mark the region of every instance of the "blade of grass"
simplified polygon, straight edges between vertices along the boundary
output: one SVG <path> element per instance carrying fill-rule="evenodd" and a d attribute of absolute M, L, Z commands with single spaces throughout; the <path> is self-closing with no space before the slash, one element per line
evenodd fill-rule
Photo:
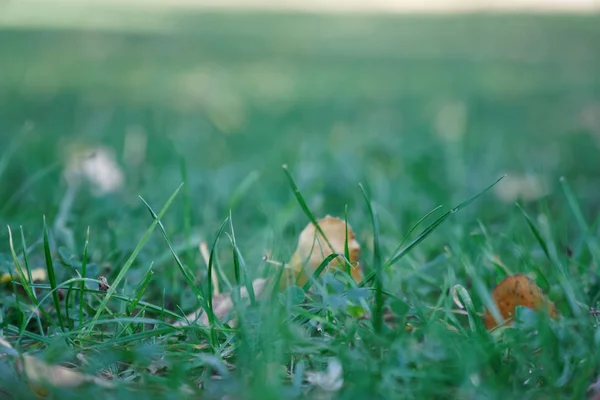
<path fill-rule="evenodd" d="M 348 243 L 348 207 L 346 203 L 344 211 L 345 229 L 344 253 L 345 258 L 349 260 L 350 260 L 350 255 Z M 347 274 L 351 275 L 351 265 L 347 264 L 346 265 L 346 270 Z"/>
<path fill-rule="evenodd" d="M 392 253 L 393 254 L 395 254 L 399 252 L 403 245 L 410 236 L 414 231 L 419 226 L 433 214 L 437 211 L 442 208 L 441 204 L 430 211 L 424 216 L 415 224 L 411 227 L 400 243 Z"/>
<path fill-rule="evenodd" d="M 146 206 L 154 220 L 157 224 L 168 247 L 179 269 L 199 301 L 203 307 L 206 306 L 206 297 L 201 286 L 194 283 L 194 275 L 188 266 L 184 265 L 181 261 L 173 247 L 171 242 L 161 221 L 162 215 L 160 214 L 157 215 L 150 205 L 140 196 L 139 197 Z"/>
<path fill-rule="evenodd" d="M 22 226 L 20 226 L 20 232 L 22 245 L 22 249 L 23 259 L 28 277 L 28 281 L 33 284 L 33 278 L 31 270 L 28 259 L 27 248 L 27 247 L 24 235 L 24 231 Z M 35 290 L 31 290 L 34 297 L 37 297 Z"/>
<path fill-rule="evenodd" d="M 194 264 L 194 247 L 191 243 L 192 229 L 192 218 L 190 189 L 190 185 L 188 184 L 183 188 L 182 198 L 183 204 L 183 216 L 186 256 L 186 261 L 189 268 Z M 182 180 L 184 183 L 188 183 L 188 178 L 186 159 L 182 156 L 180 162 Z"/>
<path fill-rule="evenodd" d="M 598 266 L 598 259 L 600 252 L 596 243 L 592 237 L 590 228 L 586 222 L 578 202 L 565 177 L 561 177 L 560 180 L 561 187 L 577 223 L 584 235 L 584 239 L 589 250 L 595 265 Z"/>
<path fill-rule="evenodd" d="M 232 290 L 232 285 L 228 278 L 224 272 L 219 259 L 215 257 L 213 264 L 214 264 L 213 268 L 217 273 L 218 276 L 214 278 L 219 279 L 221 283 L 225 286 L 227 292 L 228 291 Z M 208 263 L 210 256 L 208 255 L 206 259 L 207 268 L 208 267 Z M 208 247 L 207 248 L 207 253 L 209 254 Z"/>
<path fill-rule="evenodd" d="M 87 265 L 88 251 L 90 231 L 89 225 L 86 232 L 86 237 L 83 251 L 82 260 L 82 278 L 87 278 Z M 82 281 L 81 284 L 79 296 L 79 325 L 83 325 L 83 303 L 85 292 L 85 281 Z"/>
<path fill-rule="evenodd" d="M 484 306 L 488 309 L 497 323 L 501 323 L 504 319 L 501 314 L 495 301 L 494 301 L 490 292 L 479 275 L 475 270 L 472 264 L 466 260 L 464 260 L 465 269 L 468 277 L 472 280 L 472 287 L 483 301 Z"/>
<path fill-rule="evenodd" d="M 516 207 L 520 210 L 526 220 L 527 223 L 547 258 L 551 261 L 553 261 L 551 257 L 547 246 L 539 231 L 530 217 L 522 207 L 517 203 L 515 203 Z"/>
<path fill-rule="evenodd" d="M 417 237 L 385 263 L 382 268 L 386 269 L 392 266 L 413 249 L 426 238 L 439 226 L 454 214 L 463 209 L 488 191 L 506 177 L 506 175 L 504 175 L 488 186 L 484 189 L 445 213 L 436 220 L 421 232 Z M 374 277 L 376 272 L 372 271 L 363 281 L 359 286 L 366 286 Z"/>
<path fill-rule="evenodd" d="M 218 244 L 219 239 L 222 234 L 229 219 L 230 218 L 226 218 L 221 225 L 218 231 L 214 240 L 210 251 L 208 267 L 207 287 L 208 287 L 207 299 L 208 307 L 206 308 L 209 324 L 211 328 L 211 337 L 212 335 L 212 328 L 214 324 L 215 317 L 213 309 L 212 282 L 213 265 L 215 257 L 215 250 Z"/>
<path fill-rule="evenodd" d="M 368 210 L 371 218 L 373 230 L 373 263 L 372 267 L 375 271 L 375 309 L 373 313 L 373 325 L 376 333 L 380 335 L 383 325 L 383 282 L 379 232 L 379 226 L 378 217 L 371 200 L 363 185 L 359 184 L 367 205 Z"/>
<path fill-rule="evenodd" d="M 462 285 L 457 284 L 453 286 L 452 291 L 454 298 L 460 299 L 461 303 L 466 310 L 468 315 L 469 325 L 472 332 L 474 333 L 481 330 L 481 320 L 475 311 L 474 305 L 468 292 Z"/>
<path fill-rule="evenodd" d="M 73 285 L 71 282 L 68 287 L 67 293 L 65 297 L 65 314 L 68 330 L 72 330 L 74 326 L 73 320 L 70 316 L 69 309 L 69 302 L 71 298 L 72 288 L 73 290 Z"/>
<path fill-rule="evenodd" d="M 146 291 L 149 284 L 155 272 L 152 270 L 153 264 L 152 262 L 146 272 L 145 272 L 137 286 L 133 297 L 133 301 L 127 305 L 127 313 L 131 314 L 140 301 Z"/>
<path fill-rule="evenodd" d="M 181 315 L 168 310 L 164 309 L 164 305 L 161 306 L 139 300 L 138 305 L 146 308 L 155 312 L 161 313 L 161 312 L 167 315 L 172 318 L 181 319 Z M 58 287 L 62 287 L 71 282 L 78 283 L 84 282 L 88 282 L 97 284 L 101 282 L 97 279 L 87 278 L 73 278 L 60 284 Z M 114 299 L 124 301 L 128 303 L 133 302 L 133 298 L 124 295 L 118 294 L 114 294 L 113 297 Z M 86 293 L 96 294 L 101 295 L 107 292 L 104 291 L 93 289 L 85 288 Z M 35 285 L 34 288 L 42 290 L 51 290 L 50 285 L 44 284 L 46 285 Z M 75 291 L 79 291 L 82 289 L 75 287 L 72 289 Z"/>
<path fill-rule="evenodd" d="M 229 203 L 229 209 L 231 210 L 235 209 L 240 202 L 248 191 L 252 186 L 258 179 L 260 177 L 260 173 L 257 171 L 251 171 L 243 180 L 236 189 L 233 194 Z"/>
<path fill-rule="evenodd" d="M 24 227 L 20 226 L 20 231 L 22 247 L 23 261 L 25 265 L 26 271 L 27 271 L 28 281 L 30 285 L 34 283 L 33 278 L 32 272 L 30 266 L 28 256 L 28 251 L 23 228 Z M 41 319 L 40 319 L 39 315 L 36 315 L 36 319 L 40 333 L 44 334 L 44 331 Z M 35 290 L 31 290 L 31 294 L 37 299 L 37 295 Z"/>
<path fill-rule="evenodd" d="M 28 297 L 39 310 L 52 326 L 57 327 L 58 326 L 52 317 L 48 314 L 46 310 L 40 307 L 40 303 L 35 294 L 34 286 L 32 282 L 27 280 L 25 276 L 14 247 L 12 233 L 10 226 L 7 226 L 9 235 L 9 246 L 13 260 L 13 262 L 19 278 L 20 283 Z"/>
<path fill-rule="evenodd" d="M 92 323 L 98 320 L 101 314 L 107 306 L 108 302 L 114 294 L 119 284 L 123 279 L 144 245 L 148 240 L 150 236 L 168 209 L 183 185 L 183 182 L 175 191 L 168 200 L 150 226 L 146 231 L 123 266 L 104 297 L 91 321 Z M 91 330 L 84 330 L 83 338 L 90 334 Z"/>
<path fill-rule="evenodd" d="M 568 276 L 566 271 L 562 265 L 559 260 L 552 257 L 546 242 L 543 237 L 541 233 L 533 221 L 523 208 L 517 203 L 515 203 L 517 208 L 521 211 L 530 229 L 544 253 L 550 262 L 556 265 L 560 273 L 564 276 Z"/>
<path fill-rule="evenodd" d="M 332 261 L 337 257 L 344 257 L 340 254 L 334 253 L 326 257 L 319 265 L 315 270 L 311 276 L 303 286 L 302 288 L 305 293 L 309 291 L 312 286 L 326 267 Z"/>
<path fill-rule="evenodd" d="M 333 247 L 324 233 L 305 201 L 288 169 L 288 165 L 283 165 L 282 167 L 294 194 L 299 204 L 304 212 L 316 229 L 322 236 L 330 248 L 333 249 Z"/>
<path fill-rule="evenodd" d="M 57 283 L 50 247 L 48 231 L 46 219 L 45 214 L 43 217 L 43 240 L 44 250 L 46 265 L 50 286 L 54 289 L 57 287 Z M 61 310 L 59 296 L 57 291 L 53 291 L 53 300 L 57 315 L 60 328 L 64 331 L 64 323 Z"/>
<path fill-rule="evenodd" d="M 100 281 L 95 279 L 85 278 L 73 278 L 61 283 L 56 289 L 52 289 L 48 284 L 40 285 L 35 285 L 35 288 L 46 290 L 50 291 L 40 298 L 40 304 L 47 300 L 58 289 L 72 285 L 73 286 L 72 290 L 76 291 L 80 289 L 74 285 L 82 281 L 94 283 L 98 284 Z M 177 320 L 184 318 L 180 315 L 165 309 L 164 304 L 160 306 L 139 300 L 138 305 L 158 313 L 162 316 L 166 315 Z M 112 298 L 123 301 L 130 304 L 135 299 L 119 294 L 114 294 Z M 23 323 L 25 325 L 29 324 L 30 320 L 38 314 L 34 310 Z M 80 332 L 65 332 L 59 336 L 70 337 L 76 334 L 80 336 Z M 86 289 L 88 293 L 103 294 L 106 292 L 98 290 Z M 28 337 L 28 332 L 23 330 L 22 337 Z M 44 312 L 41 307 L 35 308 Z M 87 341 L 85 337 L 80 340 Z M 22 340 L 20 336 L 19 341 Z"/>
<path fill-rule="evenodd" d="M 237 245 L 233 224 L 232 219 L 231 211 L 230 209 L 229 221 L 230 225 L 231 237 L 234 254 L 234 262 L 239 265 L 235 269 L 242 273 L 243 282 L 238 282 L 238 285 L 243 283 L 246 287 L 250 300 L 250 304 L 254 305 L 256 302 L 255 295 L 251 281 L 248 277 L 248 273 L 247 266 L 243 257 Z M 211 258 L 208 260 L 212 260 L 212 250 L 211 253 Z"/>

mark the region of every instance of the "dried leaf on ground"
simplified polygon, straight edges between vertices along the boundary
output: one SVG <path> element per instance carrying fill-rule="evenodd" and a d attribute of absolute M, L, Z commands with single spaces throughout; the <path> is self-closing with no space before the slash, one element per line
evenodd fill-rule
<path fill-rule="evenodd" d="M 340 390 L 344 383 L 342 366 L 339 360 L 334 358 L 329 361 L 326 372 L 306 372 L 306 380 L 326 391 L 331 392 L 335 392 Z"/>
<path fill-rule="evenodd" d="M 85 384 L 93 384 L 105 388 L 112 388 L 115 386 L 113 382 L 108 381 L 96 376 L 84 374 L 69 368 L 58 365 L 51 365 L 30 355 L 19 355 L 13 351 L 12 346 L 3 339 L 0 339 L 0 345 L 7 349 L 0 356 L 11 355 L 15 358 L 15 364 L 18 372 L 26 378 L 38 394 L 45 394 L 48 386 L 63 388 L 74 388 L 79 387 Z"/>
<path fill-rule="evenodd" d="M 230 293 L 225 293 L 223 294 L 218 294 L 214 296 L 212 301 L 214 316 L 221 320 L 233 309 L 234 304 Z M 208 314 L 201 309 L 200 309 L 186 316 L 186 319 L 191 322 L 198 321 L 196 322 L 202 325 L 208 325 Z M 260 278 L 253 281 L 252 285 L 255 296 L 259 297 L 263 292 L 269 280 Z M 241 299 L 248 298 L 247 288 L 243 287 L 239 290 Z M 173 324 L 176 326 L 182 326 L 188 324 L 183 321 L 178 321 Z"/>
<path fill-rule="evenodd" d="M 523 274 L 518 274 L 513 276 L 509 276 L 496 286 L 492 293 L 492 298 L 498 309 L 503 319 L 510 321 L 515 314 L 515 310 L 517 306 L 523 306 L 538 311 L 546 311 L 554 318 L 558 314 L 553 303 L 547 298 L 533 280 Z M 498 324 L 494 318 L 490 310 L 486 309 L 484 316 L 484 322 L 487 329 L 495 328 Z"/>
<path fill-rule="evenodd" d="M 323 236 L 312 222 L 308 224 L 299 236 L 297 248 L 290 261 L 293 276 L 286 276 L 289 270 L 285 271 L 282 277 L 281 286 L 286 286 L 290 283 L 295 283 L 300 286 L 305 284 L 326 257 L 334 253 L 345 254 L 346 232 L 347 236 L 349 255 L 349 260 L 353 265 L 351 269 L 352 276 L 358 283 L 363 279 L 362 271 L 358 263 L 359 253 L 361 248 L 351 227 L 346 225 L 344 220 L 327 215 L 324 219 L 317 221 L 327 240 Z M 342 257 L 337 257 L 329 263 L 329 267 L 340 269 L 345 268 L 346 264 Z"/>

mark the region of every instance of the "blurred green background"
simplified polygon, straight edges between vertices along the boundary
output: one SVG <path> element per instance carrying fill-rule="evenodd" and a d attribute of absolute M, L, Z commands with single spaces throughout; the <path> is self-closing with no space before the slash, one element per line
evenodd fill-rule
<path fill-rule="evenodd" d="M 516 212 L 513 202 L 546 200 L 550 209 L 558 198 L 564 204 L 557 180 L 563 175 L 571 182 L 587 216 L 596 216 L 600 186 L 598 151 L 600 144 L 600 51 L 600 19 L 595 16 L 518 16 L 514 15 L 432 16 L 353 16 L 234 13 L 169 13 L 147 16 L 140 12 L 130 25 L 126 16 L 111 27 L 10 25 L 0 27 L 0 167 L 0 217 L 3 225 L 22 226 L 31 244 L 40 238 L 43 213 L 54 224 L 62 203 L 69 211 L 60 222 L 68 233 L 55 239 L 71 253 L 80 254 L 88 225 L 97 262 L 115 266 L 127 256 L 151 220 L 138 195 L 158 209 L 184 179 L 185 191 L 164 220 L 175 243 L 190 250 L 199 263 L 195 248 L 200 240 L 210 240 L 231 208 L 240 246 L 255 264 L 269 251 L 275 259 L 286 260 L 294 249 L 296 235 L 307 222 L 288 187 L 280 165 L 287 163 L 316 216 L 343 215 L 345 205 L 362 241 L 368 241 L 370 228 L 358 182 L 365 184 L 380 207 L 384 245 L 393 248 L 417 219 L 439 204 L 449 207 L 505 174 L 509 175 L 496 191 L 468 209 L 462 218 L 484 218 L 487 223 L 502 222 Z M 72 153 L 100 147 L 112 152 L 125 180 L 119 190 L 100 196 L 79 188 L 71 205 L 63 171 Z M 164 262 L 173 263 L 161 238 L 155 234 L 155 246 L 148 246 L 138 262 L 147 265 L 161 253 Z M 7 249 L 7 233 L 1 230 L 0 240 Z M 5 267 L 12 262 L 5 252 Z"/>

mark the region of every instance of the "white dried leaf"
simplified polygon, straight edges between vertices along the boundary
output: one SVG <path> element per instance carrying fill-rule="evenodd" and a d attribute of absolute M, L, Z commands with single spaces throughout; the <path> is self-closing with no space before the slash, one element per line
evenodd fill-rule
<path fill-rule="evenodd" d="M 214 315 L 219 319 L 223 319 L 233 308 L 234 304 L 230 293 L 223 294 L 214 295 L 212 302 Z M 208 314 L 201 309 L 200 309 L 186 316 L 187 321 L 193 322 L 197 320 L 197 323 L 203 325 L 208 325 Z M 253 281 L 252 285 L 255 296 L 257 298 L 262 294 L 269 280 L 260 278 Z M 243 299 L 248 297 L 248 293 L 246 287 L 242 287 L 240 290 L 240 297 Z M 188 323 L 184 321 L 178 321 L 173 324 L 175 326 L 183 326 Z"/>
<path fill-rule="evenodd" d="M 119 189 L 124 183 L 124 174 L 116 160 L 113 151 L 104 147 L 76 149 L 71 152 L 65 169 L 63 175 L 69 184 L 75 186 L 84 180 L 90 182 L 93 194 L 98 196 L 110 193 Z"/>
<path fill-rule="evenodd" d="M 518 200 L 529 201 L 534 201 L 548 194 L 550 190 L 550 184 L 545 176 L 530 173 L 526 175 L 514 174 L 508 174 L 501 184 L 494 187 L 494 191 L 497 197 L 504 202 L 508 203 L 512 203 Z"/>
<path fill-rule="evenodd" d="M 306 376 L 307 381 L 317 386 L 326 391 L 339 391 L 342 387 L 344 383 L 342 366 L 340 362 L 337 358 L 332 358 L 328 364 L 327 370 L 324 372 L 307 372 Z"/>

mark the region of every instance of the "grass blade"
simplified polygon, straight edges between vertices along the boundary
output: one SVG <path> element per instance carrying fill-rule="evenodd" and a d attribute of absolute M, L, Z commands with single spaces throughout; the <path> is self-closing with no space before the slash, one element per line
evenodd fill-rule
<path fill-rule="evenodd" d="M 375 274 L 375 309 L 373 313 L 373 325 L 376 333 L 380 334 L 383 326 L 383 282 L 379 233 L 379 226 L 377 214 L 373 207 L 372 203 L 363 185 L 359 185 L 365 199 L 372 222 L 373 230 L 373 266 Z"/>
<path fill-rule="evenodd" d="M 23 259 L 28 277 L 28 281 L 32 284 L 33 284 L 33 278 L 31 270 L 28 259 L 27 245 L 26 244 L 23 227 L 21 225 L 20 227 L 20 231 L 22 246 L 23 250 L 22 248 Z M 31 290 L 32 294 L 34 298 L 37 298 L 37 294 L 36 296 L 35 290 Z"/>
<path fill-rule="evenodd" d="M 248 277 L 248 273 L 247 266 L 239 249 L 236 242 L 235 234 L 231 214 L 230 210 L 229 223 L 230 221 L 231 238 L 233 247 L 234 255 L 234 263 L 238 266 L 234 268 L 236 268 L 238 276 L 238 280 L 240 271 L 243 276 L 243 284 L 245 285 L 250 299 L 250 304 L 254 305 L 256 301 L 254 292 L 251 280 Z M 212 260 L 212 250 L 211 252 L 211 256 L 210 260 Z M 238 281 L 238 285 L 242 282 Z"/>
<path fill-rule="evenodd" d="M 337 257 L 343 256 L 341 254 L 333 253 L 326 257 L 319 265 L 315 270 L 307 282 L 303 286 L 304 293 L 308 292 L 314 283 L 318 278 L 323 271 L 329 264 L 332 261 Z"/>
<path fill-rule="evenodd" d="M 127 305 L 127 310 L 128 314 L 131 314 L 137 306 L 141 300 L 155 272 L 152 270 L 153 264 L 152 262 L 148 269 L 140 280 L 136 288 L 135 293 L 133 297 L 133 301 Z"/>
<path fill-rule="evenodd" d="M 97 321 L 106 307 L 108 302 L 115 292 L 117 287 L 124 278 L 129 269 L 154 230 L 176 197 L 183 185 L 182 183 L 170 197 L 150 226 L 146 231 L 121 269 L 104 297 L 91 321 L 92 324 Z M 85 335 L 87 336 L 92 330 L 87 330 Z"/>
<path fill-rule="evenodd" d="M 404 249 L 397 253 L 390 261 L 386 263 L 385 267 L 389 267 L 396 263 L 401 258 L 408 253 L 435 230 L 442 223 L 451 216 L 466 207 L 481 196 L 488 191 L 503 179 L 506 176 L 502 176 L 489 186 L 447 212 L 430 225 Z"/>
<path fill-rule="evenodd" d="M 90 228 L 88 227 L 86 232 L 86 236 L 82 258 L 82 278 L 87 278 L 87 266 L 88 250 L 89 242 Z M 85 290 L 86 289 L 84 280 L 82 280 L 80 288 L 79 299 L 79 324 L 82 325 L 83 323 L 83 306 Z"/>
<path fill-rule="evenodd" d="M 461 285 L 458 284 L 453 286 L 452 291 L 453 297 L 457 303 L 460 301 L 460 304 L 466 309 L 468 316 L 469 324 L 472 332 L 474 333 L 481 329 L 481 323 L 480 319 L 475 311 L 475 308 L 471 298 L 467 290 Z"/>
<path fill-rule="evenodd" d="M 533 234 L 543 251 L 546 256 L 550 262 L 556 265 L 563 276 L 567 276 L 567 272 L 562 265 L 559 260 L 552 257 L 546 242 L 543 237 L 541 233 L 533 221 L 523 208 L 517 203 L 515 203 L 517 207 L 521 212 L 525 218 L 528 225 Z"/>
<path fill-rule="evenodd" d="M 433 214 L 437 211 L 442 208 L 441 204 L 430 211 L 424 216 L 415 224 L 411 227 L 400 243 L 397 247 L 393 252 L 392 254 L 395 254 L 399 252 L 403 245 L 408 239 L 414 231 L 419 226 L 427 219 Z"/>
<path fill-rule="evenodd" d="M 27 273 L 29 285 L 33 285 L 34 283 L 32 271 L 29 263 L 28 252 L 27 246 L 25 238 L 24 231 L 22 226 L 20 226 L 20 231 L 22 247 L 23 262 L 24 262 Z M 36 319 L 38 324 L 39 331 L 43 333 L 44 331 L 41 320 L 38 315 Z M 34 289 L 31 289 L 31 293 L 35 299 L 37 299 L 37 295 Z"/>
<path fill-rule="evenodd" d="M 226 218 L 223 222 L 219 229 L 213 242 L 210 252 L 208 267 L 208 273 L 207 282 L 208 288 L 207 299 L 208 307 L 205 309 L 208 314 L 209 325 L 212 327 L 214 323 L 215 316 L 213 310 L 213 306 L 212 285 L 212 281 L 213 265 L 215 257 L 215 250 L 219 240 L 229 219 L 230 218 Z"/>
<path fill-rule="evenodd" d="M 561 187 L 576 221 L 584 235 L 584 239 L 596 266 L 598 265 L 598 257 L 600 253 L 599 249 L 595 241 L 593 240 L 590 229 L 586 222 L 578 202 L 565 177 L 561 177 L 560 180 Z"/>
<path fill-rule="evenodd" d="M 506 177 L 506 174 L 498 179 L 493 183 L 468 199 L 462 202 L 455 207 L 445 213 L 436 220 L 421 232 L 418 237 L 411 241 L 408 245 L 398 252 L 384 264 L 383 269 L 389 268 L 407 254 L 426 238 L 439 226 L 455 213 L 466 207 L 488 191 Z M 375 272 L 371 272 L 363 281 L 359 286 L 364 286 L 370 282 L 375 276 Z"/>
<path fill-rule="evenodd" d="M 71 282 L 68 287 L 66 296 L 65 297 L 65 313 L 68 330 L 72 330 L 74 326 L 74 324 L 73 320 L 70 316 L 69 309 L 69 302 L 71 298 L 71 294 L 73 289 L 73 285 Z"/>
<path fill-rule="evenodd" d="M 58 293 L 56 290 L 57 284 L 55 272 L 50 248 L 48 232 L 46 220 L 46 216 L 43 216 L 43 241 L 45 258 L 49 282 L 51 287 L 54 291 L 53 292 L 53 300 L 57 315 L 60 328 L 64 331 L 64 322 L 62 316 L 59 297 Z"/>
<path fill-rule="evenodd" d="M 201 287 L 196 285 L 194 281 L 194 275 L 188 266 L 184 265 L 181 261 L 172 245 L 172 244 L 160 219 L 162 218 L 160 213 L 157 215 L 150 205 L 140 196 L 140 198 L 146 206 L 154 220 L 157 224 L 161 232 L 163 237 L 166 242 L 173 257 L 182 274 L 200 302 L 201 302 L 204 307 L 206 298 L 203 292 Z"/>
<path fill-rule="evenodd" d="M 161 306 L 139 300 L 138 305 L 152 311 L 165 314 L 174 319 L 181 319 L 181 315 L 171 311 L 164 309 L 164 305 Z M 97 284 L 101 282 L 97 279 L 85 278 L 73 278 L 61 283 L 58 287 L 60 288 L 72 283 L 88 282 Z M 119 294 L 114 294 L 112 297 L 117 300 L 123 301 L 129 303 L 133 301 L 131 297 Z M 35 288 L 43 290 L 51 290 L 50 286 L 46 284 L 39 284 L 34 286 Z M 86 288 L 86 293 L 91 293 L 101 295 L 105 293 L 104 291 Z M 72 291 L 77 291 L 81 289 L 74 286 Z"/>
<path fill-rule="evenodd" d="M 33 283 L 30 281 L 28 281 L 24 274 L 16 252 L 14 248 L 12 233 L 10 226 L 7 226 L 9 235 L 9 245 L 13 262 L 19 278 L 20 283 L 25 291 L 25 292 L 29 298 L 40 311 L 52 326 L 57 327 L 58 326 L 52 317 L 44 309 L 40 307 L 40 303 L 35 294 Z"/>
<path fill-rule="evenodd" d="M 348 207 L 349 206 L 345 205 L 345 210 L 344 214 L 345 222 L 345 232 L 344 251 L 344 255 L 346 259 L 346 260 L 350 260 L 350 253 L 348 243 L 348 232 L 349 228 L 348 219 Z M 351 275 L 351 271 L 352 265 L 350 262 L 346 263 L 346 271 L 348 275 Z"/>
<path fill-rule="evenodd" d="M 308 207 L 295 182 L 288 169 L 287 165 L 283 165 L 283 169 L 294 194 L 298 202 L 302 209 L 316 229 L 322 236 L 330 248 L 333 249 L 333 247 L 326 236 L 318 223 L 316 219 Z"/>
<path fill-rule="evenodd" d="M 545 242 L 536 226 L 530 217 L 522 207 L 517 203 L 515 203 L 516 207 L 520 210 L 526 220 L 527 223 L 547 258 L 551 261 L 553 261 L 546 243 Z"/>
<path fill-rule="evenodd" d="M 233 194 L 229 203 L 229 209 L 234 210 L 244 197 L 244 196 L 252 186 L 260 177 L 260 173 L 254 170 L 249 173 L 243 180 L 236 189 Z"/>
<path fill-rule="evenodd" d="M 188 184 L 183 189 L 182 197 L 183 207 L 183 219 L 185 242 L 187 265 L 191 267 L 194 263 L 193 247 L 191 243 L 192 229 L 192 218 L 190 189 L 190 185 Z M 184 183 L 188 183 L 188 177 L 186 159 L 182 156 L 180 163 L 182 180 Z"/>

